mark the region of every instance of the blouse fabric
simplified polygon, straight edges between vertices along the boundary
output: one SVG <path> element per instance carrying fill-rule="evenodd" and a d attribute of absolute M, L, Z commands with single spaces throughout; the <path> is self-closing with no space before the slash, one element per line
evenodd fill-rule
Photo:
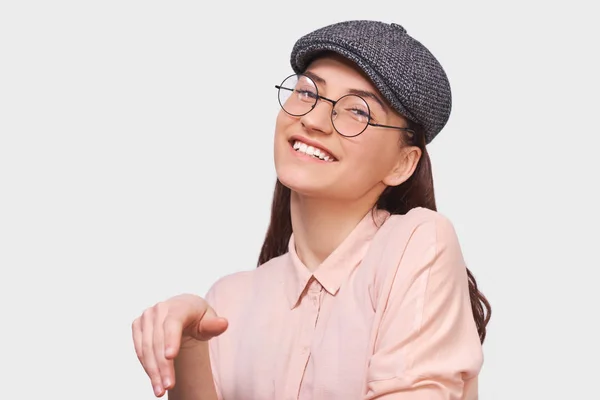
<path fill-rule="evenodd" d="M 219 279 L 209 290 L 206 299 L 219 315 L 228 319 L 229 327 L 223 334 L 209 341 L 211 363 L 219 400 L 226 400 L 473 400 L 477 399 L 477 377 L 483 362 L 482 349 L 471 308 L 466 267 L 456 233 L 450 221 L 440 213 L 423 208 L 416 208 L 403 215 L 391 215 L 384 211 L 369 212 L 325 261 L 312 273 L 297 257 L 293 233 L 289 241 L 288 252 L 267 262 L 254 270 L 237 272 Z"/>

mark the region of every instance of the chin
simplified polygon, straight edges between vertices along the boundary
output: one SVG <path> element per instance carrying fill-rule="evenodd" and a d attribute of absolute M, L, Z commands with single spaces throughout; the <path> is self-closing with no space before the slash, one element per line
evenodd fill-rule
<path fill-rule="evenodd" d="M 317 171 L 312 171 L 293 165 L 287 165 L 276 167 L 277 177 L 280 182 L 286 187 L 299 194 L 312 197 L 326 197 L 331 196 L 332 189 L 335 190 L 335 185 L 328 177 L 314 173 Z"/>
<path fill-rule="evenodd" d="M 276 144 L 274 158 L 277 177 L 282 184 L 291 190 L 299 194 L 312 197 L 321 197 L 332 198 L 339 194 L 339 183 L 343 172 L 340 168 L 338 162 L 328 162 L 296 152 L 292 147 L 292 143 L 285 140 L 279 140 Z"/>
<path fill-rule="evenodd" d="M 296 168 L 277 168 L 277 178 L 282 184 L 291 190 L 298 193 L 307 195 L 310 194 L 314 195 L 320 191 L 319 188 L 321 185 L 309 176 L 304 171 L 300 171 Z"/>

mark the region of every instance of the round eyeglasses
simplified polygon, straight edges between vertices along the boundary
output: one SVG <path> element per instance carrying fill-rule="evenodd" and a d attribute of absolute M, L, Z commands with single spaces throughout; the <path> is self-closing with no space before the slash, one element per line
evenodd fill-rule
<path fill-rule="evenodd" d="M 368 126 L 403 130 L 414 133 L 411 128 L 384 125 L 371 122 L 371 113 L 368 103 L 361 96 L 354 94 L 348 94 L 343 96 L 336 101 L 324 97 L 318 94 L 318 88 L 314 81 L 308 76 L 301 74 L 295 74 L 288 77 L 279 85 L 274 85 L 278 90 L 278 97 L 279 103 L 283 110 L 288 114 L 296 117 L 300 117 L 307 114 L 315 108 L 319 100 L 323 100 L 332 104 L 331 120 L 334 128 L 339 134 L 345 137 L 356 137 L 366 130 Z"/>

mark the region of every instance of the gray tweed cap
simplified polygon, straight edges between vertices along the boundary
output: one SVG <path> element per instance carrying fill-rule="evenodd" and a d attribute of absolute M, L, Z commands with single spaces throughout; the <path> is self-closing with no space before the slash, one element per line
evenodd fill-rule
<path fill-rule="evenodd" d="M 394 23 L 389 24 L 376 21 L 358 20 L 336 23 L 316 30 L 302 37 L 295 43 L 291 55 L 291 66 L 296 73 L 302 73 L 315 58 L 323 51 L 333 51 L 356 63 L 370 78 L 381 93 L 397 112 L 412 121 L 424 126 L 426 143 L 430 143 L 446 124 L 450 115 L 451 107 L 451 91 L 447 75 L 438 61 L 426 47 L 409 35 L 403 27 Z"/>

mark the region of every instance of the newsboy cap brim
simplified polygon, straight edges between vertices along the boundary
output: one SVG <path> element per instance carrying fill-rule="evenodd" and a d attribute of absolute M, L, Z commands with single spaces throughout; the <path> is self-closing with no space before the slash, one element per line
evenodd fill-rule
<path fill-rule="evenodd" d="M 355 63 L 371 80 L 375 86 L 398 113 L 423 127 L 426 143 L 430 143 L 446 124 L 450 115 L 452 99 L 450 87 L 447 75 L 438 61 L 427 48 L 410 36 L 402 26 L 375 21 L 346 21 L 321 28 L 302 37 L 296 42 L 292 50 L 290 62 L 295 73 L 303 73 L 313 60 L 328 51 L 336 53 Z"/>

